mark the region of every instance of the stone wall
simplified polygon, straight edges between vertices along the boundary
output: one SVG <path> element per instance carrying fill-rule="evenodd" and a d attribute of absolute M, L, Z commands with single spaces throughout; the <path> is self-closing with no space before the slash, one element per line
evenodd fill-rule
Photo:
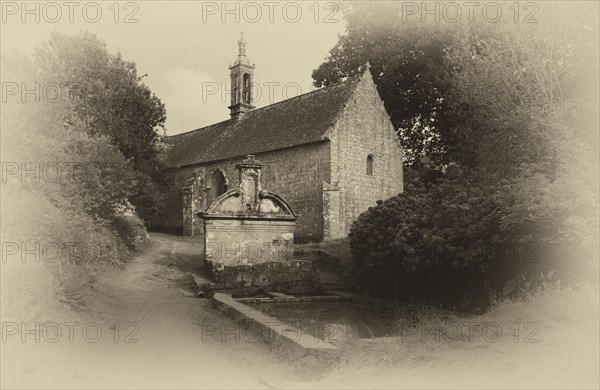
<path fill-rule="evenodd" d="M 329 148 L 327 142 L 304 145 L 282 150 L 255 154 L 264 166 L 262 173 L 262 183 L 264 187 L 279 194 L 287 200 L 299 217 L 296 223 L 296 240 L 300 242 L 321 240 L 323 236 L 323 213 L 322 190 L 323 182 L 329 182 L 330 171 Z M 228 191 L 239 186 L 239 174 L 235 166 L 243 160 L 242 157 L 181 168 L 171 173 L 172 190 L 164 204 L 164 209 L 151 225 L 154 230 L 174 230 L 189 235 L 202 233 L 199 221 L 195 216 L 197 212 L 203 211 L 210 205 L 206 204 L 207 185 L 213 172 L 220 168 L 226 177 Z M 194 196 L 186 196 L 185 190 Z M 185 197 L 186 203 L 182 203 Z"/>
<path fill-rule="evenodd" d="M 365 72 L 354 93 L 343 112 L 339 115 L 335 125 L 330 131 L 329 137 L 331 141 L 331 182 L 324 187 L 324 218 L 326 229 L 326 238 L 339 238 L 346 237 L 354 220 L 371 206 L 375 205 L 377 200 L 392 197 L 403 191 L 402 148 L 379 94 L 369 72 Z M 367 175 L 367 158 L 371 154 L 373 158 L 373 175 Z"/>
<path fill-rule="evenodd" d="M 313 283 L 317 278 L 311 261 L 295 259 L 291 244 L 294 234 L 294 221 L 275 221 L 255 219 L 212 219 L 205 221 L 205 260 L 212 270 L 212 277 L 215 283 L 224 283 L 225 288 L 245 287 L 249 286 L 266 287 L 284 291 L 299 283 Z"/>

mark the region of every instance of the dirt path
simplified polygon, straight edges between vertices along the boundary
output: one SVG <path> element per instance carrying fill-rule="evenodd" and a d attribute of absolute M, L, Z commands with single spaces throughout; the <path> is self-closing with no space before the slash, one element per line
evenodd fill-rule
<path fill-rule="evenodd" d="M 132 387 L 141 388 L 271 388 L 293 377 L 293 368 L 278 361 L 265 345 L 246 340 L 236 324 L 210 306 L 210 300 L 192 297 L 189 272 L 202 273 L 197 241 L 187 238 L 153 233 L 151 246 L 140 253 L 121 269 L 116 269 L 98 279 L 92 292 L 84 301 L 86 309 L 74 331 L 74 342 L 70 343 L 62 324 L 63 336 L 57 343 L 43 342 L 18 345 L 27 354 L 3 363 L 3 372 L 15 372 L 15 377 L 2 380 L 5 387 L 35 387 L 82 388 Z M 102 331 L 101 339 L 94 343 L 97 327 Z M 89 324 L 98 324 L 87 327 L 88 337 L 83 335 L 83 327 Z M 221 329 L 228 331 L 221 336 Z"/>

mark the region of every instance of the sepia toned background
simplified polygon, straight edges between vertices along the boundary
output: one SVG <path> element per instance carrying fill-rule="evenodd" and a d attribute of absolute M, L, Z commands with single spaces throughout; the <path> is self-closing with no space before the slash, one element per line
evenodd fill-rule
<path fill-rule="evenodd" d="M 597 2 L 484 2 L 174 1 L 1 2 L 0 33 L 2 59 L 1 198 L 2 388 L 599 388 L 598 194 L 598 70 L 599 6 Z M 353 339 L 348 325 L 333 324 L 333 342 L 342 343 L 340 358 L 328 362 L 309 355 L 299 360 L 257 339 L 248 329 L 215 309 L 198 286 L 210 280 L 196 279 L 201 253 L 199 237 L 150 231 L 147 216 L 164 206 L 164 192 L 176 190 L 160 162 L 169 151 L 168 137 L 230 119 L 230 65 L 235 61 L 242 32 L 248 59 L 254 64 L 254 105 L 260 108 L 371 72 L 403 147 L 404 166 L 380 175 L 378 187 L 361 183 L 361 216 L 350 238 L 295 246 L 298 252 L 320 254 L 327 283 L 348 283 L 353 294 L 381 296 L 398 305 L 400 292 L 423 310 L 405 317 L 398 311 L 376 325 L 395 329 L 399 338 L 374 338 L 365 343 Z M 125 85 L 122 104 L 72 109 L 76 99 L 59 83 L 82 69 L 95 69 L 98 56 L 69 69 L 52 56 L 61 51 L 43 45 L 58 36 L 75 37 L 83 31 L 96 36 L 110 54 L 135 63 L 138 80 Z M 323 187 L 310 156 L 301 150 L 291 158 L 283 152 L 271 163 L 298 187 Z M 113 113 L 133 106 L 150 117 L 151 128 L 123 127 L 112 133 L 99 131 L 97 123 L 111 123 L 112 116 L 94 118 L 97 112 Z M 501 269 L 508 256 L 510 265 L 496 273 L 501 284 L 462 270 L 481 261 Z M 371 143 L 359 142 L 343 152 L 336 169 L 344 172 Z M 429 266 L 445 256 L 454 260 L 452 271 L 428 280 Z M 375 202 L 375 187 L 403 189 L 403 193 Z M 106 86 L 90 82 L 85 93 L 102 95 Z M 451 251 L 437 252 L 437 239 L 455 243 Z M 441 122 L 454 120 L 447 133 L 432 132 Z M 373 112 L 370 99 L 356 111 L 367 117 Z M 394 268 L 404 250 L 417 256 Z M 459 37 L 452 47 L 440 47 L 452 33 Z M 349 318 L 358 318 L 357 311 L 342 305 Z M 441 119 L 434 113 L 451 99 Z M 126 66 L 117 61 L 115 81 Z M 235 160 L 224 170 L 235 176 Z M 292 310 L 289 319 L 308 317 Z M 184 179 L 198 172 L 183 169 Z M 510 238 L 499 243 L 500 230 Z"/>

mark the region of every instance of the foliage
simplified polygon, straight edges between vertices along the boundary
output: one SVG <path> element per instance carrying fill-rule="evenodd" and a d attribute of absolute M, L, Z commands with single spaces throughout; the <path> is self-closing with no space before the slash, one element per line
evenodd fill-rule
<path fill-rule="evenodd" d="M 366 62 L 370 64 L 374 81 L 405 149 L 405 164 L 412 165 L 425 154 L 443 161 L 462 156 L 448 156 L 448 150 L 453 144 L 450 131 L 452 117 L 445 115 L 449 108 L 447 97 L 450 84 L 446 74 L 451 69 L 445 54 L 445 49 L 453 44 L 458 26 L 446 23 L 423 23 L 403 20 L 401 2 L 357 2 L 346 5 L 344 13 L 348 23 L 346 32 L 331 50 L 326 60 L 312 74 L 315 86 L 327 86 L 363 72 Z"/>
<path fill-rule="evenodd" d="M 529 108 L 553 105 L 557 102 L 566 107 L 574 101 L 580 110 L 568 115 L 576 134 L 597 151 L 598 128 L 598 73 L 597 5 L 548 3 L 540 6 L 539 23 L 529 24 L 515 23 L 509 18 L 491 24 L 476 15 L 473 21 L 452 23 L 428 20 L 404 19 L 401 2 L 357 2 L 346 5 L 344 13 L 348 23 L 346 33 L 342 35 L 325 60 L 313 73 L 314 85 L 320 86 L 333 84 L 361 72 L 369 61 L 375 83 L 405 149 L 405 164 L 412 165 L 424 154 L 440 164 L 455 161 L 472 166 L 480 155 L 481 138 L 489 129 L 500 133 L 503 127 L 521 127 L 521 120 L 531 114 Z M 520 146 L 517 151 L 537 143 L 538 139 L 531 137 L 524 140 L 515 138 L 510 146 Z M 498 121 L 498 113 L 510 114 Z M 512 10 L 504 9 L 503 15 L 512 15 Z M 501 7 L 512 7 L 509 2 Z M 581 115 L 584 109 L 589 115 Z"/>
<path fill-rule="evenodd" d="M 495 227 L 498 223 L 498 214 L 492 201 L 482 188 L 473 183 L 467 183 L 463 180 L 453 181 L 442 179 L 425 186 L 417 175 L 407 179 L 405 193 L 387 200 L 378 202 L 378 206 L 372 207 L 358 218 L 351 231 L 351 247 L 355 258 L 362 259 L 360 266 L 365 268 L 361 272 L 371 269 L 385 271 L 385 263 L 392 261 L 409 273 L 424 272 L 437 265 L 446 264 L 455 267 L 485 267 L 491 253 L 485 253 L 485 246 L 497 240 L 494 236 Z"/>
<path fill-rule="evenodd" d="M 123 155 L 132 165 L 137 186 L 129 199 L 139 212 L 146 215 L 154 211 L 161 198 L 161 186 L 165 184 L 163 156 L 163 139 L 158 130 L 164 130 L 166 115 L 164 104 L 158 99 L 142 81 L 144 76 L 138 75 L 135 63 L 124 60 L 119 53 L 115 55 L 108 52 L 105 44 L 94 35 L 86 32 L 71 36 L 55 33 L 50 40 L 36 50 L 34 57 L 34 63 L 40 73 L 49 81 L 60 85 L 68 91 L 68 109 L 64 120 L 71 126 L 79 121 L 89 134 L 105 136 Z"/>
<path fill-rule="evenodd" d="M 597 115 L 598 97 L 598 74 L 589 72 L 590 68 L 598 68 L 598 38 L 590 27 L 598 24 L 597 15 L 588 14 L 582 8 L 555 5 L 546 10 L 551 17 L 560 17 L 560 28 L 550 20 L 542 20 L 534 26 L 505 26 L 500 36 L 478 37 L 471 29 L 465 29 L 455 45 L 447 51 L 447 58 L 453 69 L 450 75 L 453 81 L 449 93 L 452 108 L 467 124 L 460 128 L 460 137 L 469 140 L 477 140 L 472 164 L 485 173 L 486 186 L 493 189 L 493 198 L 501 213 L 498 230 L 505 240 L 536 242 L 549 264 L 552 260 L 558 268 L 578 269 L 583 275 L 598 266 L 598 194 L 597 151 L 588 143 L 590 130 L 597 134 L 597 130 L 579 119 Z M 586 85 L 583 89 L 580 81 L 586 79 Z"/>
<path fill-rule="evenodd" d="M 442 304 L 463 310 L 473 310 L 493 303 L 493 289 L 507 296 L 518 297 L 526 289 L 530 289 L 547 280 L 567 285 L 572 278 L 593 280 L 593 276 L 598 268 L 597 241 L 597 205 L 585 202 L 594 199 L 595 194 L 582 192 L 582 187 L 573 186 L 565 187 L 572 181 L 557 180 L 549 184 L 544 176 L 538 174 L 520 182 L 503 179 L 494 187 L 487 185 L 488 178 L 480 172 L 472 171 L 454 180 L 441 177 L 425 180 L 430 174 L 409 172 L 405 179 L 405 192 L 379 203 L 359 216 L 351 228 L 350 244 L 354 260 L 353 285 L 359 289 L 403 299 L 423 299 L 429 303 Z M 522 198 L 515 200 L 515 194 L 520 194 Z"/>
<path fill-rule="evenodd" d="M 443 48 L 444 85 L 442 98 L 446 105 L 435 109 L 440 120 L 436 124 L 447 157 L 462 162 L 463 177 L 456 181 L 416 178 L 409 180 L 403 194 L 383 202 L 361 215 L 352 228 L 351 244 L 356 263 L 356 286 L 364 288 L 377 288 L 386 283 L 390 286 L 410 282 L 410 272 L 429 286 L 435 285 L 445 271 L 447 279 L 455 278 L 459 287 L 461 274 L 464 282 L 476 290 L 490 278 L 497 290 L 503 290 L 503 282 L 524 274 L 524 283 L 535 283 L 536 275 L 556 270 L 563 283 L 573 278 L 592 278 L 598 272 L 598 220 L 599 216 L 597 149 L 589 144 L 591 129 L 597 134 L 597 123 L 580 119 L 597 116 L 598 96 L 598 76 L 588 71 L 598 67 L 597 15 L 583 12 L 581 8 L 557 6 L 548 10 L 552 17 L 559 17 L 566 27 L 557 27 L 555 22 L 544 20 L 535 25 L 464 25 L 454 28 L 450 45 Z M 509 264 L 505 254 L 525 243 L 533 243 L 535 252 L 535 264 Z M 364 25 L 353 25 L 344 38 L 355 42 L 370 39 L 370 13 Z M 406 55 L 396 58 L 391 48 L 386 55 L 375 45 L 380 57 L 401 62 Z M 485 248 L 497 248 L 501 249 L 496 263 Z M 472 268 L 483 269 L 485 273 L 471 279 L 467 276 Z M 332 56 L 317 73 L 332 69 Z M 468 199 L 481 199 L 476 204 L 470 204 Z M 431 41 L 426 33 L 423 40 Z"/>
<path fill-rule="evenodd" d="M 127 250 L 135 250 L 139 248 L 139 246 L 147 240 L 148 235 L 141 219 L 134 214 L 130 213 L 122 213 L 115 216 L 112 221 L 112 228 L 119 235 L 126 246 Z"/>
<path fill-rule="evenodd" d="M 472 179 L 460 178 L 456 180 L 449 180 L 442 177 L 425 183 L 421 175 L 412 173 L 405 178 L 405 192 L 384 201 L 377 201 L 378 205 L 361 214 L 351 228 L 350 239 L 352 253 L 355 260 L 354 285 L 359 288 L 385 294 L 397 294 L 401 287 L 423 275 L 430 275 L 432 279 L 419 286 L 410 293 L 418 296 L 420 290 L 427 290 L 436 279 L 433 275 L 444 275 L 450 279 L 450 270 L 459 270 L 460 280 L 448 281 L 452 283 L 464 283 L 467 274 L 481 274 L 499 260 L 496 249 L 501 243 L 501 237 L 497 233 L 500 214 L 487 189 Z"/>
<path fill-rule="evenodd" d="M 556 289 L 560 287 L 560 279 L 557 278 L 557 273 L 553 270 L 546 273 L 539 271 L 534 272 L 529 275 L 522 273 L 520 273 L 511 278 L 506 282 L 502 291 L 502 295 L 505 297 L 520 297 L 534 292 L 539 289 Z"/>
<path fill-rule="evenodd" d="M 78 307 L 82 295 L 88 291 L 99 271 L 104 267 L 121 262 L 127 258 L 131 248 L 129 236 L 119 234 L 124 228 L 116 229 L 115 225 L 132 224 L 138 231 L 143 228 L 139 221 L 129 217 L 123 222 L 123 207 L 136 190 L 137 183 L 133 165 L 110 141 L 106 135 L 89 132 L 84 121 L 74 118 L 69 126 L 64 125 L 65 115 L 72 109 L 68 101 L 40 99 L 21 100 L 18 96 L 9 96 L 2 107 L 1 128 L 1 140 L 4 172 L 1 195 L 2 231 L 3 243 L 10 244 L 10 255 L 3 253 L 2 275 L 3 317 L 19 320 L 45 320 L 55 315 L 69 316 L 69 309 Z M 37 72 L 37 67 L 24 56 L 2 56 L 2 80 L 14 80 L 27 86 L 48 83 L 47 74 Z M 36 253 L 24 257 L 25 250 Z"/>

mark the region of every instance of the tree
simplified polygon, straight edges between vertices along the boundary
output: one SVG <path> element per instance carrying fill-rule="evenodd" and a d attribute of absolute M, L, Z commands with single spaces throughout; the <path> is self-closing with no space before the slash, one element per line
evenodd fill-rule
<path fill-rule="evenodd" d="M 405 163 L 410 166 L 421 156 L 427 154 L 436 160 L 447 161 L 451 158 L 448 153 L 451 141 L 448 136 L 448 130 L 452 125 L 444 114 L 448 107 L 446 96 L 449 86 L 445 73 L 450 69 L 445 54 L 445 48 L 452 45 L 457 26 L 441 23 L 406 22 L 402 20 L 401 2 L 372 2 L 368 3 L 352 3 L 346 6 L 344 14 L 348 22 L 346 34 L 339 37 L 338 43 L 332 48 L 326 61 L 313 71 L 312 76 L 317 87 L 330 85 L 360 73 L 368 61 L 376 85 L 405 149 Z M 460 159 L 461 155 L 453 157 Z"/>
<path fill-rule="evenodd" d="M 53 317 L 66 306 L 75 307 L 80 303 L 77 298 L 86 294 L 99 268 L 125 260 L 131 248 L 147 235 L 144 228 L 136 217 L 122 213 L 120 209 L 136 190 L 137 184 L 133 167 L 106 135 L 90 133 L 83 122 L 74 117 L 66 128 L 63 120 L 72 108 L 67 100 L 39 99 L 22 99 L 10 94 L 2 104 L 2 114 L 0 119 L 3 174 L 1 197 L 2 214 L 1 235 L 13 253 L 3 258 L 1 280 L 3 296 L 2 314 L 17 321 L 27 320 L 38 321 Z M 47 85 L 55 80 L 49 79 L 25 56 L 9 56 L 2 54 L 2 80 L 10 80 L 31 90 L 34 84 Z M 13 251 L 20 246 L 37 253 L 25 259 Z M 122 235 L 124 219 L 129 235 Z"/>
<path fill-rule="evenodd" d="M 124 60 L 120 54 L 113 55 L 108 52 L 105 44 L 94 35 L 86 32 L 73 36 L 55 33 L 48 42 L 36 50 L 33 60 L 39 72 L 51 81 L 69 89 L 69 109 L 65 119 L 68 125 L 80 120 L 89 134 L 106 136 L 133 165 L 137 186 L 136 191 L 130 197 L 131 203 L 137 208 L 141 215 L 148 215 L 156 209 L 165 180 L 162 150 L 163 140 L 159 130 L 164 130 L 166 115 L 165 106 L 142 81 L 144 76 L 138 75 L 135 63 Z"/>
<path fill-rule="evenodd" d="M 449 74 L 452 81 L 448 96 L 453 111 L 468 119 L 460 129 L 460 138 L 476 140 L 472 165 L 485 172 L 486 185 L 495 189 L 494 199 L 502 213 L 499 227 L 506 239 L 531 241 L 546 249 L 547 257 L 562 256 L 561 263 L 574 269 L 587 262 L 597 268 L 598 247 L 598 153 L 589 143 L 597 134 L 597 126 L 581 118 L 598 118 L 598 14 L 581 5 L 554 4 L 544 10 L 547 18 L 534 25 L 506 25 L 501 36 L 478 37 L 469 29 L 464 29 L 463 34 L 447 52 L 447 59 L 453 70 Z"/>
<path fill-rule="evenodd" d="M 407 186 L 405 193 L 383 202 L 361 215 L 352 228 L 351 244 L 357 265 L 357 281 L 376 288 L 383 279 L 392 285 L 409 272 L 421 277 L 420 282 L 430 286 L 461 268 L 454 276 L 460 281 L 461 273 L 470 267 L 492 270 L 494 265 L 486 252 L 478 251 L 477 247 L 489 248 L 498 243 L 509 248 L 528 247 L 534 252 L 529 265 L 521 263 L 515 270 L 505 262 L 495 270 L 504 280 L 517 272 L 558 270 L 563 280 L 574 277 L 590 279 L 598 272 L 599 205 L 598 196 L 598 153 L 589 143 L 597 132 L 597 122 L 580 119 L 597 117 L 598 97 L 598 14 L 581 5 L 554 5 L 544 10 L 549 18 L 532 25 L 463 25 L 455 28 L 451 44 L 443 48 L 445 88 L 442 99 L 445 103 L 434 111 L 440 120 L 436 123 L 446 156 L 463 162 L 463 178 L 454 182 L 437 179 L 425 186 L 421 178 Z M 405 277 L 399 284 L 413 279 Z M 470 282 L 482 282 L 474 277 Z"/>
<path fill-rule="evenodd" d="M 597 68 L 597 5 L 573 4 L 545 4 L 539 14 L 540 22 L 531 24 L 516 23 L 510 18 L 501 19 L 498 23 L 489 23 L 476 14 L 475 20 L 453 23 L 403 19 L 401 2 L 372 2 L 368 3 L 351 3 L 345 7 L 344 14 L 348 22 L 346 31 L 331 50 L 328 57 L 312 74 L 315 86 L 327 86 L 360 73 L 366 63 L 370 63 L 375 83 L 405 149 L 405 164 L 412 165 L 421 155 L 427 155 L 440 164 L 455 161 L 470 165 L 474 164 L 481 138 L 480 131 L 489 126 L 489 118 L 480 111 L 482 104 L 493 103 L 486 106 L 490 111 L 509 110 L 525 100 L 537 104 L 538 93 L 549 94 L 542 99 L 566 98 L 579 101 L 578 106 L 587 110 L 587 115 L 570 115 L 569 122 L 576 123 L 577 135 L 598 151 L 598 117 L 597 90 L 589 86 L 598 85 Z M 502 43 L 502 51 L 496 52 L 497 65 L 481 71 L 471 66 L 483 56 L 491 42 Z M 473 85 L 466 73 L 467 69 L 473 72 L 486 71 L 492 78 L 478 90 L 460 90 L 461 81 L 468 88 Z M 535 68 L 514 69 L 523 59 Z M 511 4 L 505 3 L 503 15 L 512 15 Z M 493 99 L 480 102 L 474 96 L 478 93 Z M 537 41 L 525 39 L 530 31 L 537 37 Z M 462 92 L 473 96 L 468 102 L 461 98 Z M 462 53 L 459 61 L 455 55 L 458 51 Z M 457 80 L 458 72 L 466 76 Z"/>

